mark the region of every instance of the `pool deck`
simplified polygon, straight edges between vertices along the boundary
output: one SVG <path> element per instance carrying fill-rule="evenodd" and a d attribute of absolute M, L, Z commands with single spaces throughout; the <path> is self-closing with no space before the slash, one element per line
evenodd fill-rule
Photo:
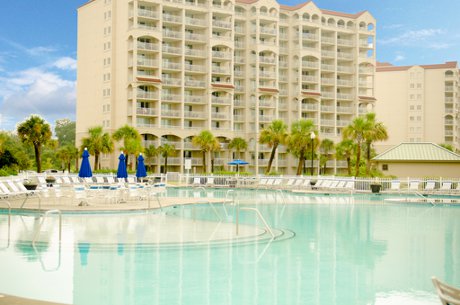
<path fill-rule="evenodd" d="M 2 294 L 0 294 L 0 305 L 68 305 L 66 304 L 49 302 L 30 299 L 22 298 L 19 297 Z"/>
<path fill-rule="evenodd" d="M 160 208 L 158 201 L 159 201 L 162 207 L 166 207 L 178 205 L 195 204 L 208 202 L 213 203 L 224 203 L 225 199 L 203 198 L 192 198 L 170 197 L 163 197 L 153 198 L 150 201 L 146 200 L 130 200 L 118 203 L 107 203 L 104 197 L 98 198 L 90 198 L 86 201 L 79 203 L 68 199 L 57 201 L 53 198 L 41 198 L 40 203 L 37 197 L 29 197 L 23 207 L 24 211 L 38 211 L 59 210 L 63 212 L 94 212 L 127 211 L 132 211 L 155 210 Z M 12 209 L 20 209 L 24 198 L 16 198 L 8 200 Z M 4 204 L 0 204 L 0 209 L 4 209 L 8 207 Z"/>

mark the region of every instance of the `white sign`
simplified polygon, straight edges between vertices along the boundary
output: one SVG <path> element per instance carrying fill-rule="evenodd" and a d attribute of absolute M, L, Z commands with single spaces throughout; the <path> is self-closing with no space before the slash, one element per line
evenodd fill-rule
<path fill-rule="evenodd" d="M 192 160 L 190 159 L 185 159 L 185 161 L 184 166 L 186 170 L 190 170 L 192 167 Z"/>

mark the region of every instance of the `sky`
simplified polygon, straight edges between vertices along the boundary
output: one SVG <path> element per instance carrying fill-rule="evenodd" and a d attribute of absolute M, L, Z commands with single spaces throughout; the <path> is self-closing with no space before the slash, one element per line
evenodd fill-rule
<path fill-rule="evenodd" d="M 67 118 L 75 121 L 76 84 L 77 8 L 88 0 L 22 0 L 20 1 L 2 1 L 0 8 L 0 130 L 14 130 L 17 124 L 25 120 L 32 114 L 39 114 L 53 125 L 57 119 Z M 368 10 L 377 20 L 377 60 L 398 65 L 433 64 L 460 60 L 460 1 L 453 0 L 318 0 L 314 4 L 323 9 L 352 13 Z M 305 1 L 289 0 L 280 0 L 280 4 L 295 5 Z"/>

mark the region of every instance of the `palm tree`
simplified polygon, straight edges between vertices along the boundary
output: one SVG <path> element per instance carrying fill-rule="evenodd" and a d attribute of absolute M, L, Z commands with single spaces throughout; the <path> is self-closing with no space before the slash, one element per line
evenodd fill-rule
<path fill-rule="evenodd" d="M 216 139 L 218 138 L 214 138 L 214 142 L 212 143 L 210 147 L 211 161 L 211 173 L 215 172 L 214 171 L 214 153 L 220 151 L 221 147 L 220 142 Z"/>
<path fill-rule="evenodd" d="M 34 148 L 35 158 L 38 173 L 42 172 L 41 171 L 41 152 L 42 146 L 48 143 L 51 139 L 52 132 L 50 126 L 44 119 L 37 115 L 31 115 L 28 119 L 18 125 L 17 132 L 19 137 L 23 143 L 32 144 Z"/>
<path fill-rule="evenodd" d="M 168 158 L 169 157 L 173 156 L 176 150 L 175 146 L 171 145 L 166 143 L 162 145 L 158 148 L 159 152 L 164 159 L 164 173 L 167 174 Z"/>
<path fill-rule="evenodd" d="M 368 129 L 365 133 L 364 138 L 365 136 L 366 152 L 366 175 L 369 176 L 370 172 L 371 157 L 372 143 L 378 141 L 384 141 L 388 139 L 388 134 L 386 128 L 382 122 L 376 122 L 376 113 L 366 113 L 366 119 L 368 123 Z"/>
<path fill-rule="evenodd" d="M 266 144 L 272 148 L 267 168 L 265 174 L 269 174 L 271 169 L 272 163 L 275 156 L 276 150 L 280 144 L 284 144 L 288 135 L 287 130 L 287 125 L 281 120 L 274 120 L 271 124 L 262 130 L 259 137 L 259 144 Z"/>
<path fill-rule="evenodd" d="M 64 164 L 64 168 L 68 168 L 67 169 L 70 174 L 70 169 L 72 160 L 74 159 L 78 159 L 78 149 L 73 146 L 73 145 L 68 144 L 58 149 L 57 154 L 57 158 Z"/>
<path fill-rule="evenodd" d="M 358 177 L 359 175 L 360 162 L 361 156 L 362 146 L 365 140 L 365 134 L 369 129 L 369 122 L 363 116 L 359 116 L 354 119 L 350 125 L 346 126 L 343 130 L 343 139 L 351 139 L 356 145 L 356 157 L 355 172 L 355 176 Z"/>
<path fill-rule="evenodd" d="M 151 163 L 152 159 L 158 155 L 160 153 L 159 148 L 159 147 L 157 148 L 153 145 L 147 146 L 149 147 L 144 148 L 144 152 L 146 160 L 147 165 L 149 169 L 150 170 L 152 166 L 150 163 Z"/>
<path fill-rule="evenodd" d="M 326 172 L 327 164 L 328 159 L 329 161 L 329 156 L 330 152 L 334 149 L 334 143 L 332 140 L 328 139 L 323 139 L 325 140 L 322 140 L 320 145 L 320 149 L 322 152 L 321 156 L 320 157 L 320 166 L 324 167 L 323 168 L 323 174 L 327 173 Z"/>
<path fill-rule="evenodd" d="M 103 126 L 94 126 L 96 127 L 89 128 L 88 131 L 89 136 L 87 138 L 83 138 L 81 147 L 82 151 L 84 147 L 87 147 L 89 153 L 95 156 L 95 160 L 94 169 L 99 171 L 100 167 L 99 158 L 101 153 L 110 153 L 113 151 L 114 147 L 113 141 L 108 133 L 103 131 Z"/>
<path fill-rule="evenodd" d="M 246 150 L 248 146 L 248 145 L 246 140 L 240 137 L 235 137 L 237 138 L 232 139 L 228 146 L 229 149 L 235 149 L 237 154 L 237 158 L 240 158 L 240 152 Z"/>
<path fill-rule="evenodd" d="M 197 135 L 192 138 L 192 144 L 195 146 L 199 147 L 202 152 L 203 172 L 205 173 L 207 172 L 206 159 L 206 155 L 212 148 L 212 146 L 215 142 L 215 138 L 213 134 L 209 131 L 208 130 L 204 130 Z"/>
<path fill-rule="evenodd" d="M 124 125 L 115 131 L 112 137 L 117 141 L 123 140 L 123 145 L 122 149 L 126 155 L 126 159 L 125 161 L 127 166 L 131 169 L 131 165 L 128 160 L 129 158 L 129 154 L 137 155 L 142 149 L 141 137 L 139 133 L 135 128 L 128 125 Z"/>
<path fill-rule="evenodd" d="M 314 123 L 312 120 L 300 120 L 293 123 L 292 122 L 291 131 L 287 141 L 288 145 L 288 149 L 294 156 L 298 158 L 297 175 L 301 175 L 305 160 L 308 149 L 311 144 L 311 137 L 310 139 L 311 132 L 315 132 Z M 317 136 L 314 141 L 318 141 Z"/>
<path fill-rule="evenodd" d="M 347 162 L 347 172 L 350 177 L 352 175 L 351 170 L 351 157 L 352 157 L 355 146 L 352 140 L 346 139 L 344 139 L 336 145 L 335 149 L 336 151 L 336 155 L 337 159 L 345 159 Z"/>

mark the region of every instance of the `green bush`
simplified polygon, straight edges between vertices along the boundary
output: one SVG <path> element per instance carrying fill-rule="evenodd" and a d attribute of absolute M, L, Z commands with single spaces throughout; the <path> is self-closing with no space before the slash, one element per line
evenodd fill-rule
<path fill-rule="evenodd" d="M 18 174 L 18 170 L 14 167 L 5 166 L 1 168 L 0 169 L 0 176 L 11 176 L 16 175 Z"/>

